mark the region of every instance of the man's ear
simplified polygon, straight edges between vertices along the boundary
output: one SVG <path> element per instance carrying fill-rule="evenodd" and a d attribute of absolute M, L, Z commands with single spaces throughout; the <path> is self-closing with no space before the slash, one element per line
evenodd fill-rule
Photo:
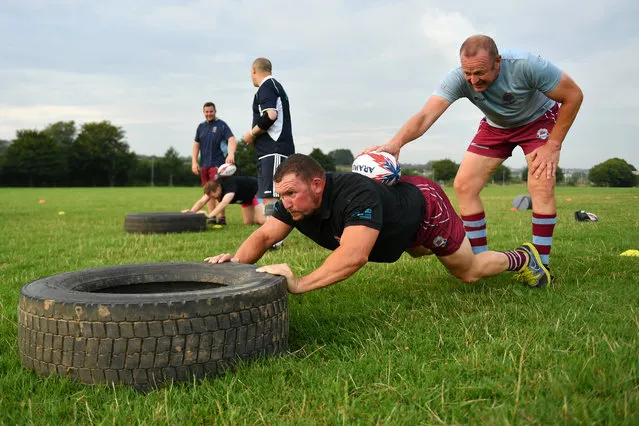
<path fill-rule="evenodd" d="M 322 192 L 324 185 L 324 179 L 323 179 L 319 177 L 315 177 L 311 182 L 311 187 L 314 193 L 318 194 Z"/>

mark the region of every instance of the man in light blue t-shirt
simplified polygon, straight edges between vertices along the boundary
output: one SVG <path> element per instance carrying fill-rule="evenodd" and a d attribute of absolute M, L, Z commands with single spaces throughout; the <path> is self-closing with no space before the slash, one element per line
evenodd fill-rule
<path fill-rule="evenodd" d="M 480 255 L 488 250 L 484 209 L 480 196 L 480 191 L 498 166 L 511 155 L 514 148 L 519 145 L 524 152 L 528 166 L 528 189 L 532 198 L 533 210 L 532 223 L 533 247 L 525 250 L 527 255 L 548 267 L 553 232 L 556 221 L 555 177 L 561 146 L 579 110 L 583 97 L 581 90 L 571 78 L 541 56 L 518 50 L 506 50 L 500 55 L 493 39 L 483 35 L 474 35 L 465 40 L 460 49 L 461 66 L 451 70 L 420 111 L 408 120 L 394 137 L 384 145 L 369 147 L 365 151 L 382 150 L 397 156 L 402 146 L 424 134 L 452 103 L 461 98 L 467 98 L 485 114 L 479 125 L 478 132 L 469 146 L 458 170 L 454 185 L 464 226 L 474 253 Z"/>

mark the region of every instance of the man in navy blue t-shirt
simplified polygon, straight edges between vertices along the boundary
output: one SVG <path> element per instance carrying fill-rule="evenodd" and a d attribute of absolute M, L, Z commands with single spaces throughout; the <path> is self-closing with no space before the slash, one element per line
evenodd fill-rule
<path fill-rule="evenodd" d="M 213 102 L 206 102 L 203 107 L 203 111 L 206 121 L 199 124 L 196 133 L 192 150 L 192 172 L 196 175 L 200 174 L 201 182 L 203 186 L 208 182 L 216 179 L 218 167 L 225 163 L 234 164 L 234 158 L 236 147 L 236 140 L 229 126 L 223 120 L 216 118 L 216 108 Z M 219 218 L 213 217 L 209 219 L 210 222 L 222 225 L 226 225 L 225 211 L 221 210 Z M 216 203 L 215 199 L 210 199 L 207 205 L 210 213 L 214 210 Z M 200 163 L 198 166 L 198 153 L 200 158 Z"/>
<path fill-rule="evenodd" d="M 257 154 L 258 182 L 258 198 L 262 198 L 266 216 L 272 215 L 272 207 L 278 196 L 274 189 L 273 176 L 277 168 L 287 157 L 295 152 L 292 131 L 289 101 L 287 94 L 281 84 L 272 77 L 272 64 L 267 58 L 257 58 L 252 65 L 251 74 L 253 85 L 258 88 L 253 101 L 253 114 L 252 127 L 244 136 L 245 142 L 254 145 Z"/>

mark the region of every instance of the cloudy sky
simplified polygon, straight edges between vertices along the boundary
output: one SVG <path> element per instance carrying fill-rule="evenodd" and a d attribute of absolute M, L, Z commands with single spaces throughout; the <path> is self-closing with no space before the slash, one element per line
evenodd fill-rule
<path fill-rule="evenodd" d="M 225 120 L 239 138 L 249 128 L 254 89 L 250 79 L 251 60 L 262 55 L 272 60 L 275 74 L 289 94 L 297 152 L 309 153 L 315 146 L 325 152 L 338 148 L 350 148 L 355 155 L 367 146 L 386 142 L 412 114 L 419 110 L 446 73 L 458 63 L 457 50 L 467 36 L 481 32 L 493 36 L 500 48 L 514 47 L 542 54 L 571 76 L 581 87 L 585 96 L 581 111 L 564 144 L 560 165 L 565 168 L 588 168 L 610 157 L 622 157 L 639 168 L 639 85 L 636 80 L 639 61 L 639 3 L 635 0 L 613 0 L 594 2 L 543 0 L 469 2 L 457 0 L 386 0 L 320 1 L 286 0 L 255 1 L 241 0 L 200 1 L 170 0 L 86 1 L 72 0 L 0 0 L 0 139 L 13 140 L 17 129 L 42 129 L 51 122 L 73 120 L 78 123 L 107 120 L 125 130 L 130 148 L 138 154 L 163 155 L 170 146 L 186 157 L 190 152 L 197 124 L 203 120 L 202 104 L 210 99 L 216 103 L 219 117 Z M 400 160 L 413 163 L 449 158 L 459 163 L 482 115 L 466 100 L 457 101 L 426 135 L 403 148 Z M 519 148 L 505 165 L 516 168 L 526 164 Z"/>

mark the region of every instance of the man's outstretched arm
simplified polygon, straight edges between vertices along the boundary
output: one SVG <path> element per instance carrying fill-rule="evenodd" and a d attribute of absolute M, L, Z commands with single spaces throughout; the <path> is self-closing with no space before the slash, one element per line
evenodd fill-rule
<path fill-rule="evenodd" d="M 309 274 L 299 278 L 295 277 L 287 264 L 268 265 L 257 269 L 258 272 L 265 272 L 286 277 L 289 293 L 302 293 L 318 289 L 338 282 L 348 278 L 368 262 L 368 258 L 379 235 L 379 231 L 365 226 L 348 226 L 344 230 L 340 240 L 340 246 L 330 254 L 321 266 Z"/>
<path fill-rule="evenodd" d="M 290 233 L 293 228 L 273 217 L 269 217 L 265 223 L 248 237 L 242 244 L 234 255 L 227 253 L 218 254 L 218 255 L 206 258 L 204 262 L 213 263 L 221 263 L 230 262 L 251 264 L 257 262 L 270 247 L 277 242 L 282 240 Z"/>

